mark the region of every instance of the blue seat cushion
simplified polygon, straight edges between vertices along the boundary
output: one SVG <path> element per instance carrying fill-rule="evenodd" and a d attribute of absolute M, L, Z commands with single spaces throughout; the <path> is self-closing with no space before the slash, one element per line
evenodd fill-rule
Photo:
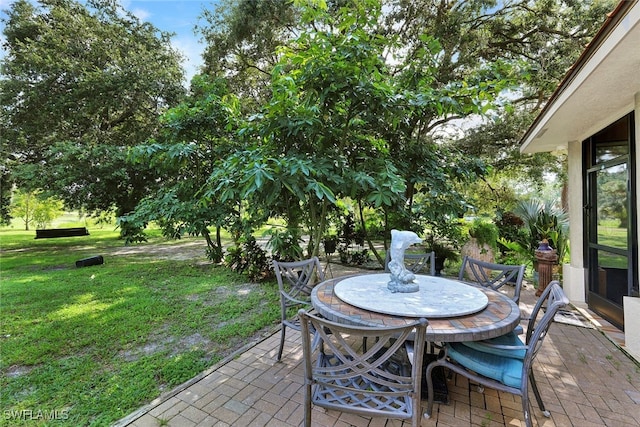
<path fill-rule="evenodd" d="M 504 357 L 476 350 L 461 343 L 451 343 L 446 345 L 448 346 L 448 354 L 451 359 L 464 367 L 481 375 L 498 381 L 508 386 L 516 388 L 520 388 L 522 383 L 523 365 L 523 360 L 514 358 Z"/>
<path fill-rule="evenodd" d="M 524 360 L 526 353 L 526 348 L 518 349 L 508 349 L 498 348 L 482 345 L 484 343 L 491 345 L 518 346 L 524 347 L 525 344 L 522 341 L 513 331 L 504 335 L 494 338 L 478 342 L 474 341 L 464 342 L 461 343 L 475 350 L 500 356 L 514 358 Z"/>

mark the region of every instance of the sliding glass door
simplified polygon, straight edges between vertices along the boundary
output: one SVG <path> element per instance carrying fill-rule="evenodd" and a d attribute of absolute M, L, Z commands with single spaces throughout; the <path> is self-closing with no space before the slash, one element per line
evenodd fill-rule
<path fill-rule="evenodd" d="M 617 326 L 623 328 L 623 296 L 636 294 L 634 255 L 635 224 L 633 206 L 635 207 L 632 174 L 632 151 L 633 115 L 628 115 L 587 140 L 585 146 L 586 169 L 585 192 L 585 252 L 588 275 L 588 301 L 589 307 Z"/>

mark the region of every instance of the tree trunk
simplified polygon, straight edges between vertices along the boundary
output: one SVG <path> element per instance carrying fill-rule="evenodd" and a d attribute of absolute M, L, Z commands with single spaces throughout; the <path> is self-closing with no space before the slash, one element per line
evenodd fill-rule
<path fill-rule="evenodd" d="M 379 263 L 384 267 L 384 261 L 376 250 L 367 232 L 364 218 L 363 213 L 363 209 L 361 199 L 358 199 L 359 218 L 365 239 L 369 248 L 372 252 L 376 258 Z"/>

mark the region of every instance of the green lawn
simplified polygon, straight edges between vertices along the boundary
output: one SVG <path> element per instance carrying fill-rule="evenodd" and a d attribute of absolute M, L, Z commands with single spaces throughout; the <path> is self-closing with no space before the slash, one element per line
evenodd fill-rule
<path fill-rule="evenodd" d="M 122 243 L 111 226 L 101 230 L 91 228 L 91 236 L 53 239 L 33 239 L 35 232 L 0 230 L 0 368 L 2 372 L 0 402 L 3 412 L 0 425 L 108 425 L 204 370 L 247 341 L 262 329 L 276 327 L 279 317 L 276 282 L 254 284 L 224 268 L 211 265 L 203 255 L 186 260 L 170 260 L 149 254 L 153 244 L 161 240 L 158 236 L 139 253 L 127 255 L 112 255 L 113 249 L 122 249 Z M 75 268 L 75 260 L 99 254 L 104 255 L 105 265 Z M 52 416 L 58 419 L 50 423 L 44 419 Z"/>

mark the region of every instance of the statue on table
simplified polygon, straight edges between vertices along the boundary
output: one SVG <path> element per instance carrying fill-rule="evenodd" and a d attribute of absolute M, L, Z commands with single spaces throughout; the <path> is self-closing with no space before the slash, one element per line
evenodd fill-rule
<path fill-rule="evenodd" d="M 418 244 L 422 242 L 415 232 L 408 231 L 391 230 L 390 259 L 388 264 L 388 268 L 390 272 L 391 279 L 388 283 L 387 287 L 393 293 L 399 292 L 404 293 L 417 292 L 419 289 L 418 283 L 415 282 L 415 274 L 408 270 L 404 264 L 404 254 L 406 249 L 413 244 Z"/>

